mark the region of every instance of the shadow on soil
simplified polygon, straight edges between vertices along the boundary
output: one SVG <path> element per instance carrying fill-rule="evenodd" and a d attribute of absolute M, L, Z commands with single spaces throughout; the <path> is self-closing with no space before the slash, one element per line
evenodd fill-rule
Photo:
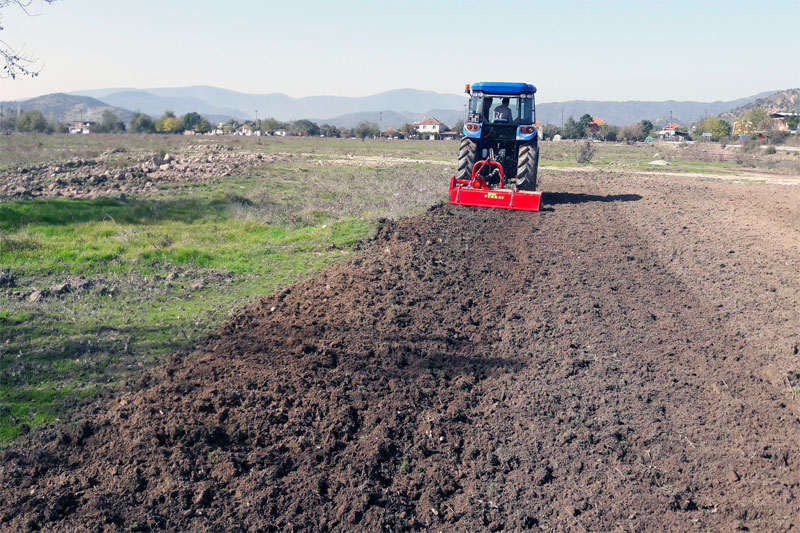
<path fill-rule="evenodd" d="M 636 194 L 597 195 L 579 193 L 552 192 L 542 192 L 542 204 L 547 205 L 578 204 L 592 202 L 628 202 L 641 200 L 643 196 Z"/>

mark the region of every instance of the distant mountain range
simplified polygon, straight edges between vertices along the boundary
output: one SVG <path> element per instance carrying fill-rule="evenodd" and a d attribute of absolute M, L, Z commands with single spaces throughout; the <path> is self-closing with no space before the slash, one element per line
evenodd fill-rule
<path fill-rule="evenodd" d="M 610 101 L 588 101 L 578 100 L 563 102 L 536 104 L 537 119 L 544 123 L 560 125 L 563 111 L 564 120 L 571 115 L 576 119 L 586 113 L 598 117 L 611 124 L 624 125 L 647 119 L 658 125 L 667 123 L 671 120 L 680 123 L 695 121 L 707 115 L 716 115 L 751 102 L 757 99 L 775 93 L 771 91 L 730 101 L 701 102 L 693 101 Z"/>
<path fill-rule="evenodd" d="M 55 93 L 37 97 L 22 101 L 0 101 L 0 107 L 4 116 L 15 113 L 18 108 L 22 112 L 33 110 L 39 110 L 45 118 L 63 122 L 70 122 L 76 120 L 99 121 L 104 111 L 109 110 L 115 113 L 120 120 L 129 122 L 133 113 L 127 109 L 108 104 L 91 97 L 78 96 L 61 93 Z"/>
<path fill-rule="evenodd" d="M 248 119 L 273 117 L 283 121 L 305 118 L 342 127 L 352 127 L 362 120 L 381 122 L 384 127 L 397 127 L 430 115 L 452 127 L 462 117 L 467 100 L 464 95 L 439 93 L 412 89 L 400 89 L 363 97 L 317 96 L 297 98 L 278 93 L 262 94 L 249 94 L 208 86 L 175 88 L 129 89 L 103 89 L 46 95 L 19 102 L 0 102 L 6 113 L 15 112 L 18 105 L 22 110 L 39 109 L 45 116 L 64 121 L 81 119 L 98 120 L 104 110 L 110 109 L 126 122 L 135 110 L 159 117 L 168 108 L 179 115 L 192 111 L 203 114 L 212 122 L 222 122 L 229 118 Z M 616 125 L 624 125 L 647 118 L 658 125 L 667 121 L 686 122 L 708 115 L 718 115 L 788 91 L 772 91 L 730 101 L 701 102 L 691 101 L 571 101 L 537 104 L 537 119 L 545 123 L 561 124 L 561 116 L 577 118 L 586 113 Z M 775 100 L 775 105 L 791 105 L 792 97 Z"/>
<path fill-rule="evenodd" d="M 136 109 L 152 115 L 161 115 L 167 108 L 181 114 L 193 111 L 208 114 L 224 115 L 239 119 L 254 119 L 257 113 L 260 118 L 272 117 L 282 121 L 316 117 L 322 120 L 352 113 L 391 111 L 420 113 L 430 109 L 462 110 L 466 100 L 465 96 L 412 89 L 400 89 L 363 97 L 317 96 L 294 98 L 281 93 L 259 94 L 250 94 L 208 86 L 191 86 L 193 87 L 138 89 L 105 89 L 75 92 L 70 94 L 93 97 L 109 104 L 130 109 Z"/>

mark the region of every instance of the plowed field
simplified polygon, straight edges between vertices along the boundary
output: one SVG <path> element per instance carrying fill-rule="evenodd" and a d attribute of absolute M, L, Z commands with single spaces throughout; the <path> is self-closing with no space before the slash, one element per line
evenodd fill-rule
<path fill-rule="evenodd" d="M 78 427 L 43 432 L 2 451 L 0 529 L 63 531 L 518 531 L 791 530 L 800 523 L 800 187 L 594 172 L 547 177 L 542 213 L 438 206 L 415 218 L 386 223 L 361 255 L 239 313 L 191 355 L 158 368 L 107 401 L 87 409 Z"/>

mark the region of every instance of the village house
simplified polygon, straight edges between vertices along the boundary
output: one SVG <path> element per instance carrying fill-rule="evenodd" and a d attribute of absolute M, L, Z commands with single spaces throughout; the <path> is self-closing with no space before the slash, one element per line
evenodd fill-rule
<path fill-rule="evenodd" d="M 599 130 L 601 126 L 606 124 L 606 122 L 598 117 L 593 117 L 591 122 L 588 123 L 588 128 L 592 135 L 596 134 Z"/>
<path fill-rule="evenodd" d="M 680 124 L 672 122 L 674 123 L 669 123 L 662 128 L 658 133 L 660 140 L 673 141 L 681 141 L 690 139 L 689 135 Z"/>
<path fill-rule="evenodd" d="M 778 131 L 792 131 L 788 123 L 787 118 L 800 116 L 800 113 L 786 112 L 774 112 L 769 115 L 773 122 L 774 128 Z"/>
<path fill-rule="evenodd" d="M 96 122 L 88 121 L 73 121 L 69 128 L 69 134 L 88 134 L 94 132 L 96 128 Z"/>
<path fill-rule="evenodd" d="M 753 127 L 750 121 L 734 121 L 732 127 L 732 135 L 741 139 L 749 136 L 753 132 Z"/>
<path fill-rule="evenodd" d="M 436 139 L 445 128 L 444 124 L 433 117 L 427 117 L 417 124 L 417 130 L 422 136 L 426 136 L 431 139 Z"/>

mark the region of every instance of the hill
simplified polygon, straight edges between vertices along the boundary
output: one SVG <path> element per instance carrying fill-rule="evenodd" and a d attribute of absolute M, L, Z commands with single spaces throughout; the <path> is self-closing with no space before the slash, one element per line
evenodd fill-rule
<path fill-rule="evenodd" d="M 227 107 L 193 97 L 159 96 L 143 90 L 132 89 L 117 92 L 101 97 L 102 101 L 112 105 L 124 108 L 137 110 L 152 116 L 161 116 L 165 110 L 171 110 L 180 115 L 199 110 L 211 120 L 212 116 L 220 117 L 222 121 L 232 118 L 245 118 L 244 114 L 238 109 Z"/>
<path fill-rule="evenodd" d="M 414 89 L 400 89 L 363 97 L 315 96 L 296 98 L 280 93 L 250 94 L 209 86 L 193 86 L 191 87 L 136 89 L 105 89 L 75 92 L 71 94 L 95 97 L 109 104 L 135 109 L 154 115 L 160 114 L 166 109 L 171 109 L 180 114 L 192 111 L 224 115 L 240 119 L 255 118 L 256 111 L 259 117 L 272 117 L 283 121 L 311 117 L 327 120 L 344 114 L 387 111 L 422 113 L 430 109 L 462 110 L 466 100 L 462 95 L 439 93 Z"/>
<path fill-rule="evenodd" d="M 53 93 L 22 101 L 5 101 L 0 103 L 3 109 L 15 113 L 18 106 L 22 112 L 33 110 L 38 110 L 46 117 L 61 122 L 70 122 L 74 120 L 99 121 L 104 111 L 109 110 L 115 113 L 119 119 L 125 122 L 129 122 L 133 113 L 129 110 L 106 103 L 91 97 L 59 93 Z"/>
<path fill-rule="evenodd" d="M 586 113 L 599 117 L 611 124 L 623 125 L 647 119 L 657 124 L 664 124 L 672 120 L 679 122 L 688 122 L 706 115 L 717 115 L 736 107 L 747 104 L 772 93 L 772 91 L 730 101 L 701 102 L 697 101 L 590 101 L 578 100 L 537 104 L 537 119 L 544 123 L 561 124 L 562 111 L 565 120 L 570 116 L 577 118 Z"/>
<path fill-rule="evenodd" d="M 432 115 L 450 125 L 461 117 L 466 99 L 464 95 L 439 93 L 414 89 L 400 89 L 363 97 L 315 96 L 296 98 L 280 93 L 250 94 L 209 86 L 136 89 L 101 89 L 72 93 L 96 98 L 108 104 L 129 109 L 137 109 L 152 115 L 159 115 L 166 109 L 171 109 L 180 114 L 191 111 L 241 119 L 259 117 L 273 117 L 280 120 L 307 118 L 344 127 L 352 127 L 361 120 L 379 121 L 379 113 L 383 112 L 385 125 L 394 126 L 426 116 Z M 673 120 L 684 122 L 709 114 L 720 114 L 774 93 L 766 92 L 730 101 L 599 101 L 577 100 L 539 103 L 537 107 L 537 118 L 544 123 L 560 124 L 562 113 L 565 119 L 570 116 L 578 117 L 586 113 L 599 117 L 612 124 L 623 125 L 647 118 L 658 124 Z M 541 90 L 538 97 L 540 101 L 552 96 Z"/>
<path fill-rule="evenodd" d="M 770 94 L 743 105 L 730 110 L 722 114 L 722 118 L 728 120 L 732 120 L 750 110 L 756 108 L 765 108 L 769 113 L 778 112 L 800 112 L 800 88 L 794 88 L 781 91 Z"/>

